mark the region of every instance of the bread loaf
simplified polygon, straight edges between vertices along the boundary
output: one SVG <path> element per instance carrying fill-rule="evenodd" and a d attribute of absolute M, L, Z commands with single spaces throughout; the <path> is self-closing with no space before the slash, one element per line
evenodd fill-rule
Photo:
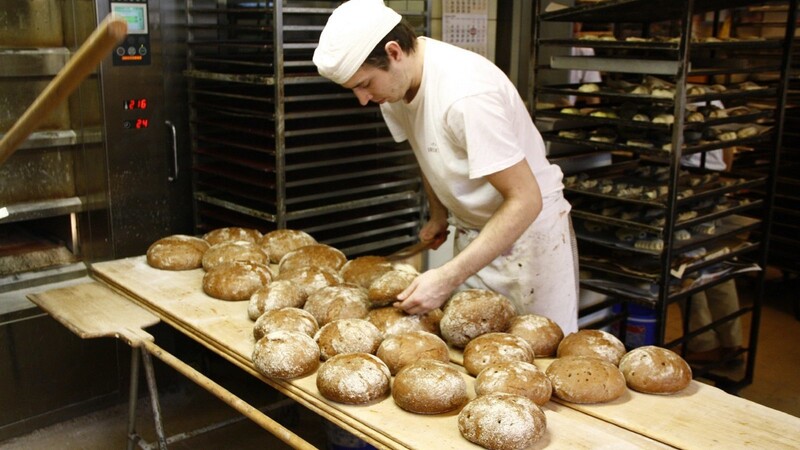
<path fill-rule="evenodd" d="M 225 263 L 237 261 L 261 264 L 265 265 L 269 265 L 269 257 L 265 250 L 257 244 L 245 241 L 225 241 L 211 246 L 204 254 L 202 260 L 202 265 L 205 271 L 210 271 L 215 267 Z"/>
<path fill-rule="evenodd" d="M 552 385 L 546 374 L 533 364 L 522 361 L 509 361 L 489 365 L 477 375 L 474 386 L 476 395 L 480 396 L 495 393 L 504 393 L 518 395 L 529 398 L 540 407 L 550 400 L 552 392 Z"/>
<path fill-rule="evenodd" d="M 212 246 L 222 242 L 233 241 L 244 241 L 252 243 L 258 243 L 262 236 L 261 232 L 255 229 L 238 227 L 225 227 L 221 228 L 215 229 L 204 234 L 203 239 L 207 241 Z"/>
<path fill-rule="evenodd" d="M 267 311 L 280 309 L 289 307 L 296 308 L 302 308 L 305 303 L 307 296 L 304 290 L 299 287 L 293 282 L 289 280 L 276 280 L 258 289 L 251 295 L 248 307 L 248 315 L 251 320 L 256 320 Z"/>
<path fill-rule="evenodd" d="M 319 328 L 317 323 L 311 314 L 304 310 L 297 308 L 287 307 L 289 308 L 270 310 L 266 312 L 255 321 L 253 331 L 254 337 L 257 341 L 266 335 L 276 331 L 283 331 L 300 332 L 313 338 Z"/>
<path fill-rule="evenodd" d="M 334 356 L 323 363 L 317 373 L 316 385 L 320 393 L 324 398 L 337 402 L 349 404 L 365 404 L 384 397 L 389 393 L 391 376 L 389 370 L 383 362 L 372 354 L 360 353 L 349 353 Z"/>
<path fill-rule="evenodd" d="M 351 353 L 365 353 L 374 354 L 380 345 L 383 338 L 379 330 L 367 320 L 351 318 L 331 321 L 320 328 L 313 338 L 320 348 L 321 359 L 326 360 L 338 354 Z"/>
<path fill-rule="evenodd" d="M 384 273 L 372 282 L 368 291 L 368 298 L 372 307 L 377 307 L 389 305 L 397 301 L 397 296 L 405 290 L 418 275 L 418 273 L 410 272 L 402 270 L 391 270 Z"/>
<path fill-rule="evenodd" d="M 450 298 L 445 307 L 440 326 L 441 333 L 446 342 L 455 347 L 462 348 L 473 338 L 486 333 L 498 331 L 505 331 L 508 327 L 512 318 L 516 315 L 515 308 L 509 299 L 498 293 L 481 289 L 469 289 L 457 293 Z"/>
<path fill-rule="evenodd" d="M 257 341 L 255 345 L 252 357 L 253 363 L 257 371 L 266 377 L 281 379 L 290 379 L 310 374 L 319 367 L 319 349 L 311 337 L 300 332 L 277 331 L 268 334 Z"/>
<path fill-rule="evenodd" d="M 594 330 L 584 329 L 567 335 L 560 343 L 557 350 L 557 355 L 559 358 L 567 356 L 587 356 L 599 358 L 608 361 L 616 366 L 626 351 L 624 344 L 615 336 L 603 330 Z"/>
<path fill-rule="evenodd" d="M 265 233 L 258 242 L 261 246 L 265 248 L 270 256 L 270 262 L 274 264 L 278 264 L 283 256 L 292 251 L 307 245 L 317 244 L 317 240 L 304 231 L 288 229 L 280 229 Z"/>
<path fill-rule="evenodd" d="M 559 344 L 564 336 L 563 331 L 557 323 L 550 319 L 544 316 L 533 314 L 527 314 L 518 316 L 513 318 L 507 331 L 526 340 L 534 351 L 535 357 L 548 357 L 556 355 Z"/>
<path fill-rule="evenodd" d="M 534 354 L 528 343 L 521 337 L 507 333 L 497 332 L 491 332 L 476 337 L 467 343 L 463 351 L 463 365 L 469 374 L 475 376 L 486 367 L 496 363 L 514 361 L 520 361 L 532 363 L 534 359 Z"/>
<path fill-rule="evenodd" d="M 335 320 L 341 319 L 354 318 L 362 319 L 366 318 L 368 310 L 368 304 L 365 290 L 359 286 L 348 284 L 342 284 L 340 285 L 330 286 L 324 287 L 310 294 L 305 303 L 304 309 L 310 312 L 315 318 L 321 327 Z"/>
<path fill-rule="evenodd" d="M 146 255 L 147 263 L 152 267 L 164 270 L 172 270 L 176 271 L 196 269 L 202 267 L 202 260 L 203 256 L 210 246 L 205 240 L 196 237 L 185 235 L 172 235 L 158 240 L 151 244 L 147 250 Z"/>
<path fill-rule="evenodd" d="M 467 440 L 490 450 L 516 450 L 529 448 L 545 434 L 546 428 L 546 417 L 542 410 L 531 400 L 521 396 L 499 393 L 495 393 L 478 397 L 468 403 L 458 415 L 458 425 L 461 435 Z"/>
<path fill-rule="evenodd" d="M 620 370 L 625 378 L 628 387 L 639 392 L 651 394 L 671 394 L 681 391 L 689 385 L 692 379 L 692 373 L 691 368 L 685 360 L 674 352 L 665 348 L 654 346 L 643 346 L 632 350 L 622 357 L 619 364 Z"/>
<path fill-rule="evenodd" d="M 340 275 L 345 282 L 356 284 L 368 290 L 372 282 L 386 272 L 392 269 L 392 263 L 387 261 L 385 257 L 380 256 L 366 255 L 347 261 L 340 270 Z"/>
<path fill-rule="evenodd" d="M 270 283 L 272 276 L 269 267 L 263 264 L 235 261 L 216 266 L 204 274 L 202 282 L 203 291 L 208 295 L 221 300 L 236 301 L 249 300 L 253 293 L 260 288 Z"/>
<path fill-rule="evenodd" d="M 337 274 L 346 261 L 346 256 L 339 250 L 331 246 L 324 244 L 311 244 L 296 249 L 284 255 L 279 262 L 279 271 L 290 270 L 297 268 L 312 266 L 326 268 Z"/>
<path fill-rule="evenodd" d="M 377 327 L 385 337 L 398 334 L 402 334 L 417 330 L 429 332 L 440 336 L 439 325 L 443 313 L 439 307 L 427 313 L 418 315 L 411 315 L 398 308 L 392 306 L 388 306 L 369 310 L 366 318 Z"/>
<path fill-rule="evenodd" d="M 392 375 L 396 374 L 401 368 L 420 359 L 431 359 L 443 362 L 449 362 L 449 351 L 446 343 L 440 337 L 425 331 L 415 330 L 402 334 L 390 335 L 381 342 L 375 354 L 388 366 Z"/>
<path fill-rule="evenodd" d="M 555 359 L 546 370 L 546 374 L 552 383 L 554 396 L 566 401 L 583 404 L 608 402 L 619 398 L 626 390 L 625 378 L 617 367 L 606 360 L 595 357 L 581 356 L 568 356 Z"/>
<path fill-rule="evenodd" d="M 341 284 L 341 277 L 336 273 L 327 268 L 309 266 L 280 271 L 276 277 L 276 280 L 285 280 L 292 281 L 308 295 L 323 287 Z"/>
<path fill-rule="evenodd" d="M 420 359 L 405 366 L 398 371 L 392 385 L 392 396 L 396 404 L 401 408 L 407 411 L 419 414 L 438 414 L 454 410 L 465 404 L 468 398 L 465 379 L 462 374 L 454 367 L 447 363 L 431 359 Z"/>

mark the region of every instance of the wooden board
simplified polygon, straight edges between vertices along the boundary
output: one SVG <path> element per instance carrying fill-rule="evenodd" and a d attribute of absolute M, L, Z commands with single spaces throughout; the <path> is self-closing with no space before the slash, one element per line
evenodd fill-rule
<path fill-rule="evenodd" d="M 123 339 L 131 346 L 138 347 L 141 340 L 153 340 L 152 336 L 142 329 L 159 323 L 159 318 L 150 312 L 122 297 L 103 284 L 96 282 L 89 282 L 39 293 L 29 294 L 28 298 L 62 324 L 81 338 L 112 337 Z"/>
<path fill-rule="evenodd" d="M 143 257 L 135 257 L 93 265 L 92 270 L 99 279 L 121 290 L 171 324 L 251 373 L 257 374 L 249 359 L 255 342 L 252 333 L 253 323 L 247 315 L 247 302 L 227 302 L 214 299 L 201 292 L 202 270 L 175 272 L 162 271 L 149 267 Z M 368 405 L 353 406 L 331 402 L 321 396 L 316 388 L 316 376 L 312 375 L 288 381 L 268 380 L 271 384 L 327 418 L 356 430 L 378 447 L 395 448 L 429 449 L 434 442 L 437 449 L 459 449 L 480 448 L 463 439 L 458 430 L 456 413 L 427 416 L 409 413 L 397 407 L 390 397 Z M 564 448 L 575 449 L 604 447 L 640 449 L 645 448 L 666 448 L 663 444 L 595 418 L 551 402 L 544 408 L 548 423 L 547 434 L 534 448 Z M 473 378 L 464 374 L 470 396 L 474 396 Z"/>

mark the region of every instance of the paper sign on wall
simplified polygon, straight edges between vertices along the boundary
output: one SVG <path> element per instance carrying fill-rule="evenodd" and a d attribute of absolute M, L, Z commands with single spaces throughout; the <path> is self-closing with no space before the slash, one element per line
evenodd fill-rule
<path fill-rule="evenodd" d="M 443 40 L 452 44 L 472 51 L 488 57 L 488 6 L 489 0 L 443 0 Z"/>

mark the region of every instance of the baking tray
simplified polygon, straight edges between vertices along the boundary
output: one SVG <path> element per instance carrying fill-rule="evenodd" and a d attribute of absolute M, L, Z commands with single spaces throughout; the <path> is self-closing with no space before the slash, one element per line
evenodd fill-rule
<path fill-rule="evenodd" d="M 682 19 L 688 3 L 671 0 L 606 0 L 591 4 L 583 4 L 554 11 L 541 12 L 538 18 L 542 21 L 604 23 L 620 23 L 629 22 L 636 23 L 659 22 L 674 19 Z M 698 0 L 692 3 L 694 13 L 738 7 L 761 3 L 750 0 Z"/>

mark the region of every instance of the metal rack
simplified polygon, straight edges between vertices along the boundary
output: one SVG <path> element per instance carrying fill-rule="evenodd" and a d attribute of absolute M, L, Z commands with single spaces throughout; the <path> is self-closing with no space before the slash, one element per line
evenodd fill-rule
<path fill-rule="evenodd" d="M 192 0 L 187 5 L 189 39 L 187 76 L 190 96 L 195 222 L 199 232 L 221 226 L 247 226 L 266 231 L 278 228 L 302 229 L 327 244 L 336 246 L 348 255 L 389 252 L 415 240 L 422 216 L 421 181 L 411 148 L 395 144 L 384 123 L 377 105 L 361 106 L 353 94 L 319 76 L 311 60 L 320 33 L 328 17 L 339 2 L 309 1 L 263 2 Z M 403 14 L 422 35 L 429 29 L 429 6 L 425 10 Z"/>
<path fill-rule="evenodd" d="M 572 203 L 579 244 L 581 269 L 590 271 L 593 277 L 581 281 L 581 288 L 602 293 L 622 303 L 620 316 L 626 316 L 628 304 L 648 308 L 654 313 L 656 325 L 654 343 L 686 354 L 686 341 L 722 323 L 747 315 L 751 318 L 746 348 L 720 361 L 747 355 L 744 374 L 719 375 L 714 364 L 695 368 L 695 374 L 712 380 L 733 391 L 752 382 L 762 292 L 752 305 L 742 305 L 737 312 L 690 333 L 688 316 L 684 314 L 681 334 L 668 340 L 666 325 L 669 305 L 679 302 L 691 302 L 691 295 L 733 278 L 756 266 L 765 267 L 777 161 L 776 149 L 780 147 L 786 87 L 780 80 L 744 84 L 733 77 L 760 80 L 763 74 L 785 74 L 795 21 L 790 18 L 783 39 L 691 39 L 693 16 L 713 17 L 713 37 L 719 36 L 722 10 L 777 3 L 786 4 L 794 17 L 798 2 L 731 1 L 699 0 L 644 2 L 637 0 L 610 0 L 548 12 L 536 11 L 537 30 L 546 22 L 575 22 L 610 25 L 615 34 L 605 39 L 543 39 L 537 31 L 534 38 L 534 117 L 554 121 L 553 130 L 542 134 L 551 146 L 551 157 L 555 162 L 602 154 L 612 163 L 566 175 L 565 191 Z M 734 146 L 765 148 L 765 171 L 715 172 L 704 169 L 707 151 Z M 542 83 L 556 73 L 570 70 L 602 70 L 604 81 L 590 91 L 581 85 Z M 701 168 L 685 167 L 681 157 L 699 153 Z M 569 48 L 592 47 L 594 57 L 570 56 Z M 725 114 L 712 112 L 713 101 L 723 102 Z M 579 99 L 575 107 L 559 102 L 567 96 Z M 674 120 L 655 124 L 652 119 L 660 115 Z M 759 58 L 760 53 L 780 54 L 780 58 Z M 569 150 L 553 155 L 553 144 Z M 599 99 L 599 104 L 581 104 L 587 98 Z M 698 123 L 688 117 L 698 112 L 703 115 Z"/>

